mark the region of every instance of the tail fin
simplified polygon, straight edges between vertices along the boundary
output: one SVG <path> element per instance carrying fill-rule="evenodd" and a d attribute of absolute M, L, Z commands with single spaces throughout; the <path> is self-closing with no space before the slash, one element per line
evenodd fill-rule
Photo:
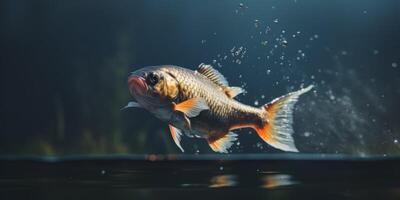
<path fill-rule="evenodd" d="M 270 103 L 263 106 L 263 108 L 265 111 L 266 121 L 264 125 L 260 127 L 255 127 L 258 134 L 263 140 L 269 144 L 274 147 L 285 151 L 298 152 L 297 148 L 295 146 L 294 141 L 292 135 L 294 131 L 292 127 L 293 119 L 293 108 L 299 97 L 301 95 L 309 91 L 313 88 L 313 84 L 303 89 L 293 92 L 281 97 L 275 99 Z"/>

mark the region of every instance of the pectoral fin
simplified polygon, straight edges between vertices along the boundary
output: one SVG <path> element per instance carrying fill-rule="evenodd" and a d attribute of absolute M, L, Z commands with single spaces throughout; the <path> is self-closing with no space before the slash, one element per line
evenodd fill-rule
<path fill-rule="evenodd" d="M 199 115 L 201 111 L 206 110 L 210 109 L 209 108 L 206 102 L 203 98 L 193 98 L 188 100 L 187 100 L 178 104 L 174 104 L 174 110 L 177 111 L 183 112 L 186 116 L 190 117 L 194 117 Z"/>
<path fill-rule="evenodd" d="M 126 109 L 127 108 L 134 108 L 132 107 L 137 108 L 141 108 L 141 107 L 137 102 L 131 101 L 126 105 L 126 106 L 121 109 L 122 110 Z"/>
<path fill-rule="evenodd" d="M 234 132 L 229 132 L 229 133 L 223 136 L 218 138 L 210 137 L 207 140 L 209 144 L 209 145 L 213 151 L 223 153 L 228 153 L 228 149 L 232 146 L 237 139 L 237 134 L 233 133 Z"/>
<path fill-rule="evenodd" d="M 173 139 L 175 143 L 182 152 L 184 152 L 184 150 L 181 145 L 180 143 L 181 141 L 182 131 L 179 129 L 178 129 L 171 125 L 169 125 L 170 132 Z"/>

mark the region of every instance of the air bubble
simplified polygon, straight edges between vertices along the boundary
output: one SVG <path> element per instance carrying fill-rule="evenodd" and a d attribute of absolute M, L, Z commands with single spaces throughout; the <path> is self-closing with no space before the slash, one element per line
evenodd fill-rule
<path fill-rule="evenodd" d="M 394 68 L 397 68 L 398 66 L 399 65 L 395 62 L 394 62 L 390 65 Z"/>

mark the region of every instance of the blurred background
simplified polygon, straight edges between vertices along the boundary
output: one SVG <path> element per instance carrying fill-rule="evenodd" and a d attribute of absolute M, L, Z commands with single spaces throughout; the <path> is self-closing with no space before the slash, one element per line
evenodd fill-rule
<path fill-rule="evenodd" d="M 400 154 L 400 102 L 400 2 L 395 0 L 375 1 L 353 0 L 321 1 L 317 0 L 223 1 L 208 0 L 204 1 L 104 1 L 1 0 L 0 5 L 0 86 L 1 90 L 0 107 L 0 155 L 53 155 L 179 153 L 169 134 L 167 125 L 141 109 L 120 110 L 131 98 L 128 92 L 126 81 L 128 73 L 139 68 L 152 65 L 171 64 L 194 69 L 201 63 L 211 64 L 226 76 L 231 85 L 244 87 L 248 92 L 238 98 L 242 102 L 259 107 L 277 97 L 311 84 L 316 86 L 314 91 L 301 97 L 294 113 L 295 144 L 302 153 L 348 154 L 358 156 L 388 156 Z M 251 130 L 239 130 L 239 141 L 230 152 L 234 153 L 274 153 L 279 152 L 266 144 Z M 204 140 L 184 138 L 182 145 L 189 154 L 213 153 Z"/>

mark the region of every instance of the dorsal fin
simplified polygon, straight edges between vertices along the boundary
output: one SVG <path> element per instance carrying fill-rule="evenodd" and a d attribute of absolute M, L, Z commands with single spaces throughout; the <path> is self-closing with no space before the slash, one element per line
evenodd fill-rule
<path fill-rule="evenodd" d="M 205 76 L 213 82 L 223 88 L 228 87 L 228 83 L 226 79 L 221 73 L 214 69 L 211 65 L 207 65 L 203 63 L 201 63 L 198 68 L 197 71 L 199 73 Z"/>
<path fill-rule="evenodd" d="M 240 94 L 244 92 L 244 89 L 243 89 L 239 87 L 229 87 L 229 86 L 228 82 L 224 76 L 210 65 L 207 65 L 203 63 L 201 63 L 198 68 L 197 72 L 205 76 L 210 80 L 216 84 L 216 85 L 220 86 L 223 91 L 229 98 L 233 98 Z"/>

